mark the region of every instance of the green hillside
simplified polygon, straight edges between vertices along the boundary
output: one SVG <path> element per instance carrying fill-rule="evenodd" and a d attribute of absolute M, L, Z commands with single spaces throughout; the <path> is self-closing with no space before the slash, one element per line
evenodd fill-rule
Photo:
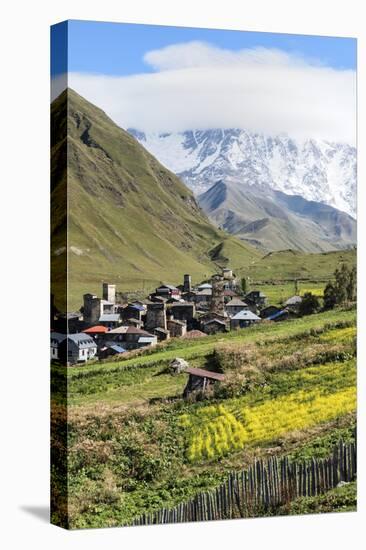
<path fill-rule="evenodd" d="M 264 281 L 283 281 L 293 279 L 297 279 L 313 281 L 325 281 L 331 279 L 335 270 L 340 264 L 345 263 L 350 266 L 356 265 L 357 259 L 357 252 L 355 248 L 346 250 L 320 253 L 304 253 L 292 250 L 286 250 L 268 253 L 259 259 L 254 260 L 246 266 L 238 270 L 239 275 L 248 277 L 252 280 L 257 282 Z"/>
<path fill-rule="evenodd" d="M 318 253 L 349 248 L 356 243 L 356 222 L 351 216 L 328 205 L 319 202 L 309 201 L 302 197 L 289 195 L 272 189 L 267 185 L 255 186 L 237 181 L 220 181 L 198 197 L 198 202 L 214 224 L 221 227 L 242 240 L 254 245 L 265 252 L 283 250 L 289 248 L 309 253 Z"/>
<path fill-rule="evenodd" d="M 117 284 L 119 290 L 149 290 L 162 281 L 178 283 L 186 272 L 191 273 L 193 281 L 201 281 L 222 266 L 228 264 L 237 269 L 260 257 L 259 252 L 213 226 L 197 204 L 191 191 L 172 173 L 165 168 L 132 137 L 109 119 L 106 114 L 71 90 L 67 90 L 52 103 L 52 147 L 53 193 L 65 186 L 67 168 L 68 210 L 68 241 L 67 250 L 63 245 L 65 241 L 65 212 L 61 215 L 53 210 L 53 230 L 55 234 L 52 260 L 55 274 L 59 266 L 60 275 L 67 253 L 69 284 L 68 309 L 80 307 L 82 293 L 100 291 L 100 282 L 107 280 Z M 65 116 L 67 109 L 67 166 L 59 152 L 65 149 Z M 211 253 L 218 245 L 223 252 L 217 255 Z"/>

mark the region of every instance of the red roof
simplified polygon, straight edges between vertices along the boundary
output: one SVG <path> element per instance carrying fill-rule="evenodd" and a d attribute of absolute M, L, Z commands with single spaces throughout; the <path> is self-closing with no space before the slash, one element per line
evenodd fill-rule
<path fill-rule="evenodd" d="M 97 325 L 84 330 L 83 332 L 89 334 L 93 334 L 104 333 L 108 332 L 108 328 L 104 326 L 100 325 Z"/>

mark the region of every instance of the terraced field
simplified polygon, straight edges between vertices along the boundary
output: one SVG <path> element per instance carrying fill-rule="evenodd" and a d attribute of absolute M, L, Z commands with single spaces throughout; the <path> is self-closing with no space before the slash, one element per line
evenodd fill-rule
<path fill-rule="evenodd" d="M 292 321 L 249 328 L 217 337 L 209 336 L 195 341 L 173 340 L 149 352 L 123 360 L 68 369 L 54 368 L 52 377 L 55 388 L 67 383 L 69 399 L 67 440 L 69 461 L 69 513 L 72 528 L 124 524 L 145 513 L 176 505 L 200 492 L 217 486 L 231 471 L 242 470 L 257 457 L 290 455 L 298 460 L 327 456 L 339 438 L 349 442 L 354 436 L 356 403 L 355 310 L 336 310 Z M 184 357 L 192 365 L 223 372 L 226 379 L 202 400 L 184 401 L 181 396 L 188 375 L 172 375 L 167 367 L 173 357 Z M 55 419 L 62 414 L 65 405 L 56 393 L 53 405 Z"/>

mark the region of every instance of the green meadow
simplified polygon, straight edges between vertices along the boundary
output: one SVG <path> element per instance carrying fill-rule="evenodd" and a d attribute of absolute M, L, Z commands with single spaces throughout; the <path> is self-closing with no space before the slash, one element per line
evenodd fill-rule
<path fill-rule="evenodd" d="M 296 460 L 328 456 L 337 440 L 351 441 L 354 436 L 356 401 L 355 325 L 356 313 L 354 309 L 332 311 L 276 324 L 267 324 L 217 336 L 208 336 L 193 341 L 173 340 L 152 350 L 121 361 L 98 363 L 67 369 L 52 367 L 53 387 L 67 387 L 68 405 L 69 503 L 70 525 L 74 528 L 127 524 L 141 514 L 172 506 L 200 492 L 217 486 L 229 472 L 243 469 L 257 457 L 288 455 Z M 225 380 L 201 400 L 182 400 L 182 392 L 188 378 L 186 374 L 173 375 L 169 370 L 169 362 L 176 357 L 183 357 L 193 366 L 217 370 L 225 373 Z M 62 412 L 65 405 L 61 393 L 54 392 L 53 406 L 55 417 Z M 315 510 L 317 501 L 293 503 L 294 510 Z M 332 498 L 318 500 L 319 509 L 331 507 Z M 354 500 L 347 490 L 344 506 L 354 509 Z M 342 509 L 341 496 L 336 492 L 336 506 Z"/>

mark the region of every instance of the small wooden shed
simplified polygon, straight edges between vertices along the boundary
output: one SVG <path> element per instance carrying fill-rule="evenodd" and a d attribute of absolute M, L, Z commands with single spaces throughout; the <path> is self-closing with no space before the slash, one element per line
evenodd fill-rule
<path fill-rule="evenodd" d="M 193 392 L 199 391 L 204 392 L 213 384 L 224 380 L 225 376 L 221 373 L 209 371 L 204 369 L 189 367 L 185 369 L 185 373 L 189 374 L 189 378 L 186 386 L 183 393 L 183 397 L 186 398 Z"/>

